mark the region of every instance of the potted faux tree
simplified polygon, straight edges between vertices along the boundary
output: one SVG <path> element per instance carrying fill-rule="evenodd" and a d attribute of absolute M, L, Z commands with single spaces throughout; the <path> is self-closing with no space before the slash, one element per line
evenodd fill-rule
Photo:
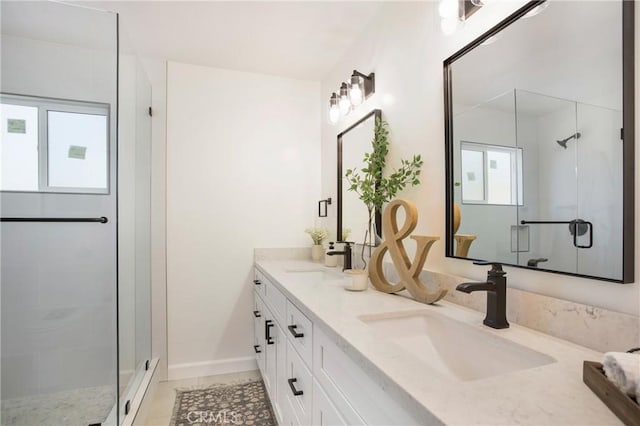
<path fill-rule="evenodd" d="M 388 153 L 389 141 L 388 123 L 380 119 L 376 119 L 374 127 L 374 137 L 372 141 L 372 153 L 364 153 L 364 166 L 361 170 L 353 169 L 346 169 L 345 178 L 349 185 L 348 190 L 355 192 L 364 203 L 368 212 L 368 227 L 365 234 L 361 256 L 365 270 L 367 263 L 364 253 L 365 247 L 369 246 L 369 257 L 371 253 L 371 248 L 373 244 L 374 222 L 376 212 L 381 213 L 384 204 L 392 200 L 396 194 L 408 185 L 415 186 L 419 184 L 420 167 L 424 164 L 420 155 L 414 155 L 411 160 L 401 160 L 401 167 L 385 177 L 383 173 L 386 165 L 386 157 Z"/>

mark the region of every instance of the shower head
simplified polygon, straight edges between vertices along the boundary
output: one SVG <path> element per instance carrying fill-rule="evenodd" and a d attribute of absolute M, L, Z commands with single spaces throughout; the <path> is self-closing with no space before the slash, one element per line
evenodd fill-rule
<path fill-rule="evenodd" d="M 581 137 L 581 133 L 578 132 L 562 140 L 558 140 L 556 141 L 559 145 L 565 149 L 567 149 L 567 142 L 573 138 L 578 139 Z"/>

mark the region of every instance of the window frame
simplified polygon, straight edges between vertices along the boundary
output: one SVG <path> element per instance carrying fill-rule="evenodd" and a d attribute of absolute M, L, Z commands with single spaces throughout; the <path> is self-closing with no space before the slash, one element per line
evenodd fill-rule
<path fill-rule="evenodd" d="M 483 159 L 482 163 L 483 167 L 482 171 L 483 193 L 483 200 L 464 200 L 464 179 L 460 180 L 461 187 L 460 192 L 460 197 L 462 204 L 473 205 L 513 206 L 520 207 L 524 206 L 524 196 L 523 191 L 524 187 L 523 176 L 523 148 L 517 147 L 488 144 L 461 140 L 460 143 L 460 166 L 461 174 L 464 174 L 462 159 L 462 151 L 472 151 L 482 153 Z M 488 178 L 488 151 L 506 153 L 510 155 L 511 169 L 511 181 L 512 185 L 511 192 L 511 202 L 507 204 L 489 203 L 488 198 L 489 185 Z"/>
<path fill-rule="evenodd" d="M 4 93 L 0 93 L 0 104 L 16 105 L 37 108 L 38 120 L 38 189 L 33 191 L 29 190 L 6 190 L 0 189 L 0 192 L 15 193 L 58 193 L 81 194 L 93 194 L 106 195 L 110 194 L 111 182 L 111 108 L 108 103 L 103 103 L 30 96 Z M 48 115 L 49 111 L 56 112 L 106 116 L 106 188 L 80 187 L 58 187 L 49 185 L 49 166 L 48 147 L 49 143 L 48 132 Z"/>

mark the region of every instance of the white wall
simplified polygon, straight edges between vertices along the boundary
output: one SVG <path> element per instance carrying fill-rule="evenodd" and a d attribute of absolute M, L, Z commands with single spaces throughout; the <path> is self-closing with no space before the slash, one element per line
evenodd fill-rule
<path fill-rule="evenodd" d="M 320 192 L 320 106 L 319 83 L 303 81 L 169 62 L 167 76 L 167 256 L 168 340 L 169 379 L 255 368 L 252 352 L 252 321 L 248 313 L 252 303 L 253 247 L 302 246 L 311 244 L 303 229 L 313 224 Z"/>
<path fill-rule="evenodd" d="M 417 203 L 420 215 L 416 234 L 439 235 L 444 238 L 445 216 L 444 129 L 442 61 L 523 5 L 524 1 L 500 2 L 484 7 L 472 16 L 463 29 L 451 36 L 441 34 L 436 2 L 387 3 L 360 38 L 322 82 L 321 105 L 323 113 L 322 132 L 322 194 L 329 196 L 336 193 L 336 135 L 376 106 L 382 109 L 384 118 L 389 122 L 391 143 L 389 165 L 397 165 L 398 158 L 406 158 L 414 154 L 422 154 L 425 161 L 420 187 L 407 190 L 400 195 Z M 631 314 L 640 315 L 640 293 L 638 283 L 621 285 L 536 271 L 507 268 L 510 286 Z M 331 126 L 325 116 L 329 97 L 350 74 L 353 68 L 365 73 L 376 71 L 376 94 L 336 126 Z M 440 241 L 431 251 L 426 268 L 479 279 L 486 278 L 486 267 L 473 266 L 469 261 L 444 258 L 444 241 Z M 636 109 L 640 104 L 640 86 L 636 72 Z M 640 226 L 638 220 L 640 196 L 636 196 L 636 226 Z M 640 43 L 636 48 L 636 69 L 640 55 Z M 640 194 L 640 182 L 636 176 L 636 194 Z M 636 253 L 640 253 L 640 238 L 636 238 Z M 335 206 L 331 206 L 330 214 L 335 222 Z M 636 21 L 640 22 L 640 8 L 636 8 Z M 636 260 L 636 275 L 640 274 L 640 262 Z M 635 158 L 640 165 L 640 149 Z"/>

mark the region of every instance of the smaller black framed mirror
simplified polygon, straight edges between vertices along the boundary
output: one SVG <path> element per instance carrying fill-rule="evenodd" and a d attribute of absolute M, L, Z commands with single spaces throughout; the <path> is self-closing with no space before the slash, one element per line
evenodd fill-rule
<path fill-rule="evenodd" d="M 349 186 L 344 176 L 347 169 L 360 169 L 364 166 L 363 159 L 365 153 L 372 151 L 372 141 L 374 137 L 374 126 L 376 121 L 382 119 L 382 113 L 381 109 L 375 109 L 363 117 L 355 123 L 337 135 L 337 229 L 336 233 L 338 241 L 354 241 L 360 243 L 365 240 L 365 233 L 368 227 L 368 212 L 364 204 L 355 192 L 348 190 Z M 381 215 L 378 211 L 375 215 L 375 229 L 378 236 L 382 235 L 382 226 Z"/>

